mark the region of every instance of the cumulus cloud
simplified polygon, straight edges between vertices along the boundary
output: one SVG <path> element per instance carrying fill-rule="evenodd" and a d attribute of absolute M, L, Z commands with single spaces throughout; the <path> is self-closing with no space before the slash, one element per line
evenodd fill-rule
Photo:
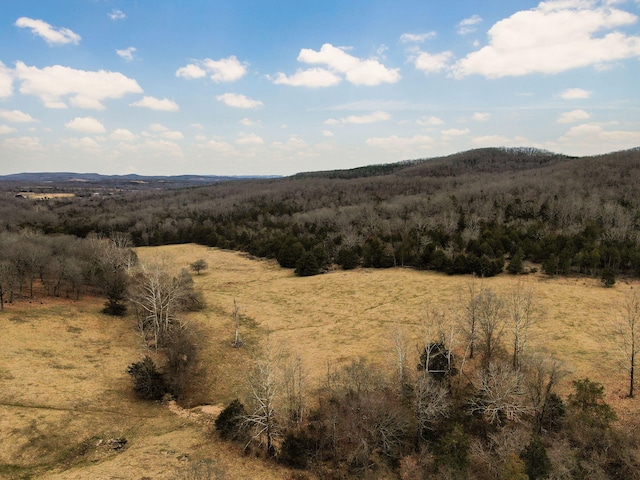
<path fill-rule="evenodd" d="M 233 145 L 225 141 L 212 139 L 204 144 L 200 145 L 202 147 L 213 151 L 217 153 L 229 156 L 236 155 L 238 152 Z"/>
<path fill-rule="evenodd" d="M 433 141 L 432 137 L 425 135 L 417 135 L 410 137 L 402 137 L 395 135 L 387 137 L 378 137 L 370 138 L 366 140 L 367 145 L 374 147 L 395 151 L 401 151 L 409 149 L 424 148 L 431 148 Z"/>
<path fill-rule="evenodd" d="M 482 122 L 487 120 L 492 116 L 488 113 L 482 112 L 477 112 L 472 115 L 471 119 L 478 122 Z"/>
<path fill-rule="evenodd" d="M 444 137 L 455 137 L 462 136 L 466 135 L 470 133 L 470 129 L 457 129 L 453 128 L 453 129 L 442 130 L 441 133 Z"/>
<path fill-rule="evenodd" d="M 323 130 L 322 133 L 323 136 L 326 137 L 333 137 L 334 135 L 335 134 L 331 131 L 329 130 Z"/>
<path fill-rule="evenodd" d="M 101 149 L 100 144 L 96 140 L 89 137 L 83 137 L 81 138 L 77 138 L 61 139 L 61 143 L 69 146 L 76 149 L 80 149 L 88 151 L 97 151 Z"/>
<path fill-rule="evenodd" d="M 313 69 L 302 70 L 298 70 L 295 74 L 288 76 L 283 73 L 279 73 L 272 79 L 274 84 L 293 86 L 300 86 L 314 88 L 330 87 L 338 84 L 342 81 L 341 77 L 323 68 L 311 68 Z"/>
<path fill-rule="evenodd" d="M 568 112 L 565 112 L 561 114 L 557 120 L 557 123 L 573 123 L 585 120 L 590 118 L 592 116 L 587 112 L 583 110 L 579 109 Z"/>
<path fill-rule="evenodd" d="M 500 135 L 488 135 L 486 136 L 481 136 L 473 138 L 470 142 L 476 147 L 512 147 L 526 145 L 532 145 L 532 142 L 525 137 L 521 136 L 516 136 L 515 139 Z"/>
<path fill-rule="evenodd" d="M 251 99 L 242 94 L 226 93 L 216 97 L 217 100 L 220 101 L 228 106 L 236 108 L 249 109 L 257 108 L 263 106 L 262 102 L 257 100 Z"/>
<path fill-rule="evenodd" d="M 457 33 L 461 35 L 466 35 L 475 32 L 478 24 L 482 22 L 482 18 L 478 15 L 474 15 L 470 17 L 465 19 L 458 23 L 457 28 Z"/>
<path fill-rule="evenodd" d="M 411 59 L 417 69 L 427 73 L 437 73 L 449 68 L 453 57 L 453 53 L 449 51 L 445 51 L 437 54 L 431 54 L 427 52 L 419 52 L 414 56 Z"/>
<path fill-rule="evenodd" d="M 173 131 L 169 130 L 169 131 L 164 132 L 160 135 L 164 138 L 171 140 L 179 140 L 184 139 L 184 135 L 182 132 L 178 131 Z"/>
<path fill-rule="evenodd" d="M 271 147 L 280 150 L 289 152 L 304 149 L 309 146 L 307 142 L 292 134 L 286 142 L 272 142 Z"/>
<path fill-rule="evenodd" d="M 592 93 L 591 91 L 586 90 L 579 88 L 569 88 L 571 89 L 566 89 L 560 93 L 559 97 L 566 100 L 583 99 L 587 99 L 591 97 Z"/>
<path fill-rule="evenodd" d="M 346 52 L 347 47 L 336 47 L 326 42 L 318 52 L 311 49 L 301 49 L 297 59 L 299 62 L 312 65 L 324 65 L 322 68 L 299 71 L 291 77 L 279 72 L 272 80 L 276 83 L 298 86 L 317 87 L 333 86 L 339 83 L 339 74 L 344 75 L 347 81 L 355 85 L 375 86 L 385 83 L 397 83 L 400 79 L 399 69 L 387 68 L 375 58 L 361 59 Z"/>
<path fill-rule="evenodd" d="M 66 126 L 64 127 L 74 130 L 85 133 L 104 133 L 106 130 L 103 124 L 96 119 L 92 117 L 77 117 L 64 125 Z"/>
<path fill-rule="evenodd" d="M 117 20 L 121 20 L 126 18 L 126 14 L 120 10 L 116 9 L 114 9 L 109 13 L 107 14 L 110 19 L 115 21 Z"/>
<path fill-rule="evenodd" d="M 231 82 L 239 80 L 247 74 L 247 64 L 239 61 L 234 55 L 230 56 L 219 60 L 206 59 L 197 61 L 180 68 L 176 72 L 175 76 L 190 79 L 201 78 L 208 74 L 213 81 L 217 83 Z"/>
<path fill-rule="evenodd" d="M 141 100 L 131 103 L 130 106 L 133 106 L 147 108 L 152 110 L 174 112 L 179 110 L 179 105 L 175 102 L 166 98 L 160 99 L 150 96 L 144 96 Z"/>
<path fill-rule="evenodd" d="M 16 128 L 8 126 L 9 125 L 0 125 L 0 135 L 5 135 L 13 133 L 14 133 L 18 130 Z"/>
<path fill-rule="evenodd" d="M 101 110 L 105 108 L 101 101 L 108 99 L 116 99 L 131 93 L 142 93 L 142 89 L 135 80 L 129 78 L 120 73 L 101 70 L 97 71 L 86 71 L 58 65 L 43 68 L 31 67 L 18 60 L 15 71 L 16 76 L 21 83 L 20 93 L 38 96 L 47 108 L 68 108 L 64 100 L 68 96 L 70 104 L 76 107 L 83 108 Z"/>
<path fill-rule="evenodd" d="M 110 134 L 110 138 L 114 140 L 131 142 L 135 140 L 139 137 L 127 129 L 120 128 L 115 130 Z"/>
<path fill-rule="evenodd" d="M 254 133 L 246 134 L 242 133 L 236 140 L 236 144 L 243 145 L 263 145 L 264 143 L 263 138 Z"/>
<path fill-rule="evenodd" d="M 137 49 L 134 47 L 130 47 L 121 50 L 117 48 L 116 52 L 120 57 L 127 61 L 132 61 L 134 58 L 134 53 Z"/>
<path fill-rule="evenodd" d="M 23 136 L 19 137 L 6 138 L 3 143 L 3 147 L 9 150 L 15 149 L 35 151 L 39 151 L 43 149 L 40 138 L 31 136 Z"/>
<path fill-rule="evenodd" d="M 0 60 L 0 98 L 6 98 L 12 95 L 13 91 L 13 79 L 9 69 Z"/>
<path fill-rule="evenodd" d="M 636 129 L 632 130 L 608 130 L 602 125 L 592 123 L 575 126 L 569 129 L 552 147 L 558 146 L 558 148 L 575 155 L 587 155 L 604 153 L 636 147 L 640 144 L 640 131 Z"/>
<path fill-rule="evenodd" d="M 13 111 L 5 110 L 0 110 L 0 117 L 7 121 L 14 123 L 32 123 L 37 121 L 30 115 L 18 110 L 11 110 Z"/>
<path fill-rule="evenodd" d="M 208 73 L 204 69 L 194 64 L 189 64 L 183 67 L 182 67 L 177 70 L 175 76 L 190 79 L 195 79 L 204 77 Z"/>
<path fill-rule="evenodd" d="M 416 122 L 418 125 L 425 126 L 435 126 L 440 125 L 444 123 L 444 121 L 438 117 L 434 116 L 424 116 L 419 118 Z"/>
<path fill-rule="evenodd" d="M 492 79 L 508 76 L 520 76 L 535 73 L 554 74 L 577 68 L 606 65 L 619 60 L 640 56 L 640 36 L 627 35 L 614 29 L 637 23 L 638 17 L 628 12 L 612 7 L 610 3 L 594 0 L 554 0 L 540 3 L 536 8 L 518 12 L 509 17 L 494 24 L 489 31 L 489 44 L 458 61 L 453 67 L 453 75 L 459 79 L 476 73 Z"/>
<path fill-rule="evenodd" d="M 430 32 L 416 34 L 406 33 L 401 35 L 400 40 L 401 43 L 421 43 L 436 36 L 436 32 L 432 31 Z"/>
<path fill-rule="evenodd" d="M 368 124 L 383 121 L 389 120 L 392 116 L 388 113 L 383 111 L 376 111 L 372 113 L 365 115 L 352 115 L 339 119 L 329 119 L 325 121 L 325 125 L 350 124 Z"/>
<path fill-rule="evenodd" d="M 27 28 L 31 30 L 33 34 L 42 38 L 50 45 L 78 44 L 81 40 L 81 36 L 66 28 L 55 28 L 49 24 L 39 19 L 33 19 L 26 17 L 19 17 L 15 23 L 15 26 L 19 28 Z"/>

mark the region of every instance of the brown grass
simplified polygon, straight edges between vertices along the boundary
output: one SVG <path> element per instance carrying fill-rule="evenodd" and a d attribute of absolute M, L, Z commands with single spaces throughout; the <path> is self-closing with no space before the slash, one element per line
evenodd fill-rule
<path fill-rule="evenodd" d="M 118 319 L 99 314 L 102 299 L 88 299 L 78 302 L 44 299 L 42 303 L 9 304 L 0 316 L 0 478 L 43 478 L 48 479 L 169 478 L 189 460 L 210 459 L 232 478 L 288 478 L 290 472 L 239 454 L 237 447 L 219 442 L 207 433 L 212 417 L 174 413 L 168 407 L 140 402 L 133 397 L 126 367 L 144 354 L 130 318 Z M 184 317 L 200 331 L 201 345 L 200 359 L 208 375 L 201 395 L 207 403 L 220 407 L 236 397 L 243 398 L 245 371 L 253 351 L 259 350 L 270 331 L 271 341 L 302 357 L 312 385 L 321 382 L 329 362 L 336 365 L 361 356 L 371 359 L 385 369 L 391 369 L 392 333 L 398 326 L 406 332 L 415 346 L 422 340 L 421 323 L 431 305 L 454 310 L 470 278 L 402 269 L 339 271 L 303 279 L 269 261 L 251 259 L 243 254 L 190 245 L 138 249 L 141 262 L 164 262 L 177 272 L 199 258 L 205 259 L 210 268 L 193 279 L 205 293 L 208 309 Z M 609 327 L 626 290 L 639 284 L 620 284 L 605 290 L 598 281 L 587 279 L 551 279 L 541 276 L 526 276 L 524 280 L 545 312 L 532 347 L 560 358 L 571 373 L 564 382 L 563 393 L 569 390 L 569 380 L 586 376 L 605 385 L 608 399 L 624 417 L 640 411 L 637 399 L 622 399 L 627 384 L 625 374 L 619 370 Z M 241 307 L 243 348 L 233 349 L 233 299 Z M 507 292 L 515 278 L 506 275 L 484 281 L 484 286 L 499 292 Z M 128 438 L 127 448 L 120 452 L 113 451 L 104 442 L 117 437 Z M 412 364 L 417 363 L 417 348 L 412 348 Z"/>

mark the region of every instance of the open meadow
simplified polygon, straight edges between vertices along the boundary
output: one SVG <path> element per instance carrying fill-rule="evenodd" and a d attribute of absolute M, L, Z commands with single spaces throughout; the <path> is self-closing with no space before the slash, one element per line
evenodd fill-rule
<path fill-rule="evenodd" d="M 220 407 L 245 394 L 245 379 L 252 355 L 258 354 L 266 342 L 300 358 L 308 374 L 309 393 L 323 382 L 329 364 L 335 367 L 362 356 L 372 361 L 383 371 L 393 369 L 393 333 L 400 330 L 409 338 L 409 367 L 416 365 L 430 311 L 437 307 L 455 321 L 471 277 L 402 269 L 374 269 L 338 270 L 312 277 L 298 277 L 273 261 L 253 259 L 244 254 L 188 244 L 136 249 L 140 262 L 162 262 L 176 273 L 201 258 L 210 266 L 199 275 L 193 274 L 195 285 L 205 293 L 207 309 L 183 316 L 199 333 L 199 362 L 205 372 L 200 390 L 189 411 L 136 400 L 125 368 L 145 354 L 132 314 L 122 319 L 100 314 L 103 299 L 85 298 L 79 301 L 46 298 L 9 304 L 0 315 L 0 478 L 40 478 L 51 479 L 180 478 L 179 470 L 208 459 L 230 478 L 290 478 L 291 472 L 243 455 L 235 446 L 220 441 L 210 434 L 216 408 L 201 409 L 198 404 Z M 615 407 L 622 421 L 640 411 L 639 400 L 623 398 L 628 386 L 626 373 L 618 364 L 620 356 L 611 330 L 628 290 L 640 284 L 620 281 L 612 288 L 604 288 L 599 281 L 583 278 L 551 278 L 537 274 L 518 277 L 532 293 L 542 316 L 531 337 L 529 348 L 558 358 L 569 373 L 560 388 L 564 396 L 570 391 L 570 380 L 586 377 L 605 385 L 607 401 Z M 507 274 L 481 281 L 483 287 L 505 295 L 517 280 Z M 241 311 L 240 335 L 246 346 L 232 349 L 234 299 Z M 120 450 L 112 440 L 126 438 L 127 444 Z M 457 349 L 464 350 L 461 334 Z"/>

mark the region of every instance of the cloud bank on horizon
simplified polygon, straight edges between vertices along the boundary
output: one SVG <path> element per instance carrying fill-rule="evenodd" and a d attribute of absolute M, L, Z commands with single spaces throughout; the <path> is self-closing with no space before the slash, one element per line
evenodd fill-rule
<path fill-rule="evenodd" d="M 437 156 L 484 146 L 530 146 L 573 155 L 590 155 L 640 146 L 640 0 L 561 0 L 510 2 L 488 5 L 468 0 L 455 0 L 444 7 L 419 0 L 366 0 L 355 8 L 340 1 L 311 6 L 288 0 L 254 2 L 251 10 L 240 5 L 163 0 L 147 5 L 118 0 L 89 2 L 73 0 L 60 7 L 46 0 L 26 0 L 5 6 L 0 31 L 5 39 L 0 46 L 0 175 L 28 171 L 92 171 L 108 174 L 288 174 Z"/>

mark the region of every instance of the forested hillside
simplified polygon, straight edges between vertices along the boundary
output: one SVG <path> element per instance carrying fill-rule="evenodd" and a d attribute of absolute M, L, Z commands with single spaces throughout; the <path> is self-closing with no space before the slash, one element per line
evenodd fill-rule
<path fill-rule="evenodd" d="M 480 149 L 435 159 L 410 161 L 339 171 L 308 173 L 277 179 L 238 180 L 200 187 L 160 190 L 119 191 L 108 195 L 86 195 L 46 202 L 14 197 L 16 191 L 5 192 L 0 202 L 1 229 L 13 233 L 26 229 L 47 234 L 57 233 L 85 237 L 91 232 L 111 236 L 117 232 L 128 233 L 136 246 L 191 242 L 248 252 L 259 257 L 276 258 L 283 267 L 296 268 L 297 275 L 315 275 L 336 264 L 343 268 L 405 266 L 443 271 L 453 274 L 472 273 L 488 277 L 503 272 L 522 273 L 529 261 L 540 265 L 547 274 L 640 275 L 638 204 L 640 196 L 640 148 L 593 157 L 574 158 L 533 149 Z"/>

